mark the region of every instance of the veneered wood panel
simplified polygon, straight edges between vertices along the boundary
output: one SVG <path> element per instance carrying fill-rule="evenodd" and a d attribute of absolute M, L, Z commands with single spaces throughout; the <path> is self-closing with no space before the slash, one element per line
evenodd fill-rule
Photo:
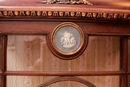
<path fill-rule="evenodd" d="M 52 32 L 52 31 L 57 25 L 61 23 L 62 22 L 44 22 L 34 21 L 30 22 L 28 21 L 24 22 L 26 21 L 17 22 L 13 21 L 15 22 L 7 22 L 3 21 L 3 23 L 1 20 L 0 25 L 0 33 L 3 34 L 47 34 Z M 79 25 L 80 28 L 81 26 L 81 30 L 82 28 L 84 32 L 88 34 L 99 35 L 99 34 L 102 35 L 130 35 L 129 32 L 130 34 L 130 28 L 129 30 L 130 25 L 129 24 L 117 23 L 118 24 L 113 23 L 107 24 L 109 23 L 84 23 L 74 22 Z M 33 25 L 35 26 L 32 26 Z"/>
<path fill-rule="evenodd" d="M 93 3 L 93 5 L 106 6 L 115 6 L 113 5 L 120 6 L 130 6 L 126 4 L 129 3 L 129 0 L 87 0 Z M 42 0 L 18 0 L 20 1 L 14 0 L 1 0 L 0 3 L 0 5 L 43 5 L 42 2 Z M 45 1 L 47 0 L 43 0 Z M 126 2 L 128 3 L 125 3 Z"/>

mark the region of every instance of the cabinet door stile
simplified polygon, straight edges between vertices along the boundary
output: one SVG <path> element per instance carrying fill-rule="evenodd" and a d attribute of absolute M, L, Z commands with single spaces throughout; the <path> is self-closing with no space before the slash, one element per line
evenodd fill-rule
<path fill-rule="evenodd" d="M 7 41 L 7 36 L 5 35 L 3 36 L 2 37 L 2 87 L 6 87 L 6 76 L 4 74 L 6 70 L 6 55 Z"/>
<path fill-rule="evenodd" d="M 127 75 L 128 71 L 128 37 L 124 37 L 122 41 L 122 51 L 123 55 L 122 53 L 123 63 L 123 69 L 125 73 L 125 75 L 123 77 L 123 86 L 121 87 L 127 87 L 128 81 L 127 77 L 128 79 L 128 73 Z"/>

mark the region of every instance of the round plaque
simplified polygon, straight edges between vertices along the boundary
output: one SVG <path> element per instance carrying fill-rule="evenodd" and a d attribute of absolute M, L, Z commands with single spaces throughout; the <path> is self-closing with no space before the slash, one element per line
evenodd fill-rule
<path fill-rule="evenodd" d="M 64 59 L 69 59 L 77 57 L 77 56 L 82 53 L 80 52 L 83 52 L 85 46 L 86 48 L 85 42 L 85 38 L 84 34 L 82 30 L 77 24 L 70 22 L 64 22 L 62 23 L 57 26 L 56 27 L 51 34 L 51 46 L 54 54 L 55 54 L 61 58 Z"/>

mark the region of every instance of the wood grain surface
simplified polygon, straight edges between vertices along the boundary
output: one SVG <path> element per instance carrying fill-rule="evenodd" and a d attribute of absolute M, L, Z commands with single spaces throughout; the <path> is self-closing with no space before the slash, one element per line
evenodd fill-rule
<path fill-rule="evenodd" d="M 62 60 L 56 57 L 52 54 L 48 48 L 46 41 L 46 36 L 34 36 L 16 35 L 10 35 L 8 36 L 7 55 L 7 71 L 39 71 L 43 72 L 46 71 L 53 72 L 62 71 L 60 72 L 69 71 L 95 71 L 119 71 L 120 69 L 120 46 L 119 41 L 120 41 L 119 37 L 105 36 L 90 36 L 88 46 L 84 53 L 79 57 L 75 59 L 71 60 Z M 54 77 L 55 76 L 49 76 L 51 77 L 45 76 L 46 77 L 38 76 L 8 76 L 7 87 L 14 87 L 20 84 L 23 86 L 21 87 L 36 87 L 46 80 L 48 80 Z M 119 87 L 119 76 L 82 76 L 81 78 L 85 79 L 93 83 L 98 87 L 105 87 L 103 86 L 110 87 Z M 55 83 L 57 84 L 56 87 L 62 86 L 65 87 L 72 87 L 74 86 L 79 87 L 81 84 L 73 82 L 62 82 L 60 83 Z M 8 86 L 8 84 L 12 84 L 12 86 Z M 23 83 L 24 81 L 24 85 Z"/>

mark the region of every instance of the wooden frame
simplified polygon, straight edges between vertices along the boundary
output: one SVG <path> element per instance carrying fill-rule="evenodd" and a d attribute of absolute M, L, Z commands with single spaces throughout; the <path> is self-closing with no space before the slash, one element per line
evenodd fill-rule
<path fill-rule="evenodd" d="M 47 5 L 45 6 L 39 6 L 39 9 L 34 6 L 25 6 L 23 9 L 23 6 L 6 6 L 2 5 L 4 6 L 0 6 L 0 32 L 2 39 L 2 69 L 0 73 L 2 81 L 2 87 L 6 87 L 6 80 L 7 76 L 118 76 L 122 76 L 122 82 L 121 87 L 128 87 L 128 76 L 130 76 L 130 71 L 128 71 L 128 54 L 129 56 L 128 49 L 128 38 L 130 35 L 130 15 L 130 11 L 128 8 L 118 7 L 106 7 L 104 6 L 100 7 L 96 6 L 90 7 L 81 6 L 85 8 L 83 9 L 76 6 L 71 7 L 70 5 L 64 6 L 62 6 L 52 5 L 52 7 Z M 73 22 L 79 25 L 86 35 L 91 36 L 95 35 L 108 36 L 118 36 L 123 37 L 121 41 L 121 53 L 122 53 L 121 57 L 123 61 L 122 70 L 120 71 L 101 71 L 81 72 L 76 71 L 74 72 L 65 71 L 63 72 L 38 72 L 18 71 L 7 71 L 6 66 L 6 58 L 7 52 L 6 54 L 7 44 L 7 35 L 44 35 L 42 34 L 49 36 L 55 27 L 62 22 Z M 110 10 L 110 12 L 107 11 Z M 60 13 L 64 12 L 63 13 L 63 14 Z M 74 15 L 71 14 L 74 13 Z M 60 8 L 62 7 L 63 9 Z M 49 38 L 48 41 L 50 40 Z"/>
<path fill-rule="evenodd" d="M 63 76 L 61 77 L 57 77 L 50 80 L 46 82 L 39 85 L 38 87 L 45 87 L 58 82 L 65 81 L 73 81 L 81 83 L 89 87 L 97 87 L 90 82 L 80 78 L 73 76 L 67 77 L 69 76 Z"/>
<path fill-rule="evenodd" d="M 3 61 L 4 61 L 2 66 L 2 70 L 1 74 L 2 78 L 2 87 L 6 87 L 6 76 L 115 76 L 120 75 L 118 76 L 123 76 L 123 80 L 122 80 L 123 82 L 122 87 L 127 87 L 128 82 L 127 77 L 128 79 L 128 75 L 130 75 L 128 71 L 127 72 L 128 64 L 128 50 L 127 52 L 128 48 L 128 39 L 127 37 L 123 37 L 121 43 L 122 41 L 122 46 L 121 46 L 123 50 L 124 53 L 122 54 L 122 58 L 124 62 L 123 63 L 123 68 L 122 66 L 123 71 L 95 71 L 87 72 L 89 71 L 85 72 L 81 71 L 81 72 L 76 71 L 76 72 L 74 71 L 73 73 L 72 71 L 68 72 L 69 71 L 63 72 L 36 72 L 20 71 L 6 71 L 6 48 L 7 40 L 7 36 L 1 36 L 3 37 L 2 42 L 3 42 L 2 49 L 3 49 L 2 54 L 5 54 L 1 57 L 3 57 L 2 60 Z"/>
<path fill-rule="evenodd" d="M 66 59 L 72 59 L 77 57 L 80 56 L 81 52 L 82 54 L 85 49 L 87 45 L 88 39 L 88 35 L 85 35 L 81 28 L 76 24 L 71 22 L 64 22 L 56 26 L 54 30 L 52 32 L 50 36 L 50 39 L 48 39 L 52 41 L 48 41 L 48 44 L 50 44 L 49 46 L 51 50 L 54 54 L 60 58 L 68 60 Z M 75 46 L 67 48 L 66 47 L 62 47 L 61 43 L 60 45 L 61 39 L 63 37 L 63 33 L 67 32 L 68 33 L 69 31 L 69 34 L 74 35 L 70 37 L 76 39 L 74 44 Z M 76 43 L 76 41 L 77 39 L 77 42 L 81 42 L 80 43 Z M 73 33 L 74 32 L 76 33 Z"/>

